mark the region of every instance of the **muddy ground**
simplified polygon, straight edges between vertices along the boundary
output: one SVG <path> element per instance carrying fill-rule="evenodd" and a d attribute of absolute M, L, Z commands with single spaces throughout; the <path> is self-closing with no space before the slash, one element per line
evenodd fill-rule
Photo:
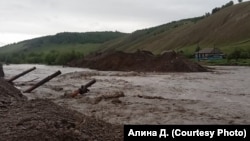
<path fill-rule="evenodd" d="M 113 124 L 250 124 L 250 118 L 250 67 L 212 67 L 214 72 L 192 73 L 150 73 L 97 71 L 93 70 L 78 70 L 63 74 L 30 93 L 23 94 L 30 99 L 46 98 L 61 106 L 75 110 L 88 116 L 92 116 Z M 90 89 L 89 93 L 72 98 L 65 96 L 78 88 L 92 79 L 98 80 Z M 26 76 L 28 79 L 23 78 L 14 82 L 22 91 L 34 84 L 37 80 L 31 81 L 27 81 L 40 76 L 33 72 L 32 77 Z M 42 69 L 38 67 L 37 72 L 42 72 Z M 7 77 L 12 75 L 6 72 Z M 4 68 L 8 71 L 8 65 Z"/>
<path fill-rule="evenodd" d="M 85 116 L 78 112 L 59 106 L 47 99 L 37 99 L 28 101 L 26 97 L 22 95 L 19 91 L 9 84 L 1 79 L 0 80 L 0 140 L 9 141 L 43 141 L 47 140 L 60 141 L 90 141 L 97 140 L 104 141 L 108 140 L 119 141 L 123 138 L 121 125 L 113 125 L 100 120 L 98 120 L 93 117 Z"/>

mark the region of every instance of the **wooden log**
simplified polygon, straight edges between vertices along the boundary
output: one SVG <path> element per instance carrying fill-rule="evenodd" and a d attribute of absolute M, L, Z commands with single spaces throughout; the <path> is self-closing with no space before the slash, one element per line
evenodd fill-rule
<path fill-rule="evenodd" d="M 58 71 L 53 74 L 45 78 L 39 82 L 35 84 L 35 85 L 24 91 L 24 93 L 30 93 L 31 91 L 44 84 L 55 77 L 61 74 L 61 71 Z"/>
<path fill-rule="evenodd" d="M 94 79 L 92 80 L 86 84 L 81 86 L 82 87 L 72 93 L 71 96 L 72 97 L 74 97 L 78 95 L 79 94 L 83 94 L 88 92 L 89 91 L 88 88 L 89 87 L 93 85 L 95 82 L 96 84 L 96 80 Z"/>
<path fill-rule="evenodd" d="M 10 83 L 11 83 L 15 80 L 24 75 L 36 69 L 36 67 L 34 67 L 32 68 L 27 70 L 15 76 L 14 76 L 7 81 Z"/>

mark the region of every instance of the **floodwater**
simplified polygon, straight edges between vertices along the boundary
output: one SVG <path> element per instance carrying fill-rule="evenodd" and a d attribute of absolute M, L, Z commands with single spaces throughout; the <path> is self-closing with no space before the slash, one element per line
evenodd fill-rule
<path fill-rule="evenodd" d="M 36 66 L 36 70 L 14 81 L 18 88 L 23 91 L 42 79 L 60 69 L 62 74 L 40 87 L 29 93 L 23 93 L 30 99 L 43 98 L 47 98 L 64 107 L 76 110 L 84 114 L 96 117 L 111 123 L 120 124 L 250 124 L 250 67 L 241 67 L 233 66 L 227 67 L 223 66 L 217 67 L 212 67 L 214 72 L 192 73 L 145 73 L 129 72 L 99 71 L 87 69 L 63 67 L 59 66 L 32 65 L 9 65 L 3 67 L 7 78 L 9 78 L 23 71 Z M 66 96 L 93 79 L 97 79 L 96 84 L 89 88 L 90 92 L 84 95 L 80 95 L 74 98 Z"/>
<path fill-rule="evenodd" d="M 89 71 L 89 69 L 75 68 L 66 67 L 60 66 L 55 66 L 39 65 L 33 64 L 35 65 L 29 64 L 22 64 L 20 65 L 5 65 L 3 66 L 6 77 L 9 78 L 14 76 L 27 70 L 31 68 L 36 67 L 36 69 L 28 74 L 23 76 L 18 79 L 18 82 L 24 81 L 28 81 L 31 80 L 36 79 L 40 80 L 54 73 L 59 70 L 63 73 L 62 74 L 73 72 L 85 71 Z"/>

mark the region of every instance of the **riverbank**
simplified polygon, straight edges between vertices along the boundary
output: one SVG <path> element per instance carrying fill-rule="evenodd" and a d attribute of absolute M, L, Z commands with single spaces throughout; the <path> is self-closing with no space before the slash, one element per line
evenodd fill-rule
<path fill-rule="evenodd" d="M 86 116 L 78 112 L 59 106 L 48 99 L 36 99 L 28 101 L 26 96 L 22 95 L 18 90 L 8 83 L 4 81 L 0 77 L 0 132 L 0 136 L 1 140 L 14 140 L 27 141 L 32 140 L 41 141 L 48 140 L 59 141 L 63 140 L 72 141 L 84 141 L 95 140 L 108 141 L 106 140 L 115 141 L 119 141 L 123 139 L 122 126 L 120 125 L 116 125 L 110 124 L 100 120 L 94 119 L 96 118 Z"/>

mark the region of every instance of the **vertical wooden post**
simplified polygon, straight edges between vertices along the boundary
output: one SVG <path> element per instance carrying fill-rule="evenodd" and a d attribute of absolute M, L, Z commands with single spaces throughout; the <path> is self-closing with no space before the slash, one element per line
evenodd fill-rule
<path fill-rule="evenodd" d="M 5 75 L 3 69 L 2 63 L 0 63 L 0 77 L 4 77 Z"/>

